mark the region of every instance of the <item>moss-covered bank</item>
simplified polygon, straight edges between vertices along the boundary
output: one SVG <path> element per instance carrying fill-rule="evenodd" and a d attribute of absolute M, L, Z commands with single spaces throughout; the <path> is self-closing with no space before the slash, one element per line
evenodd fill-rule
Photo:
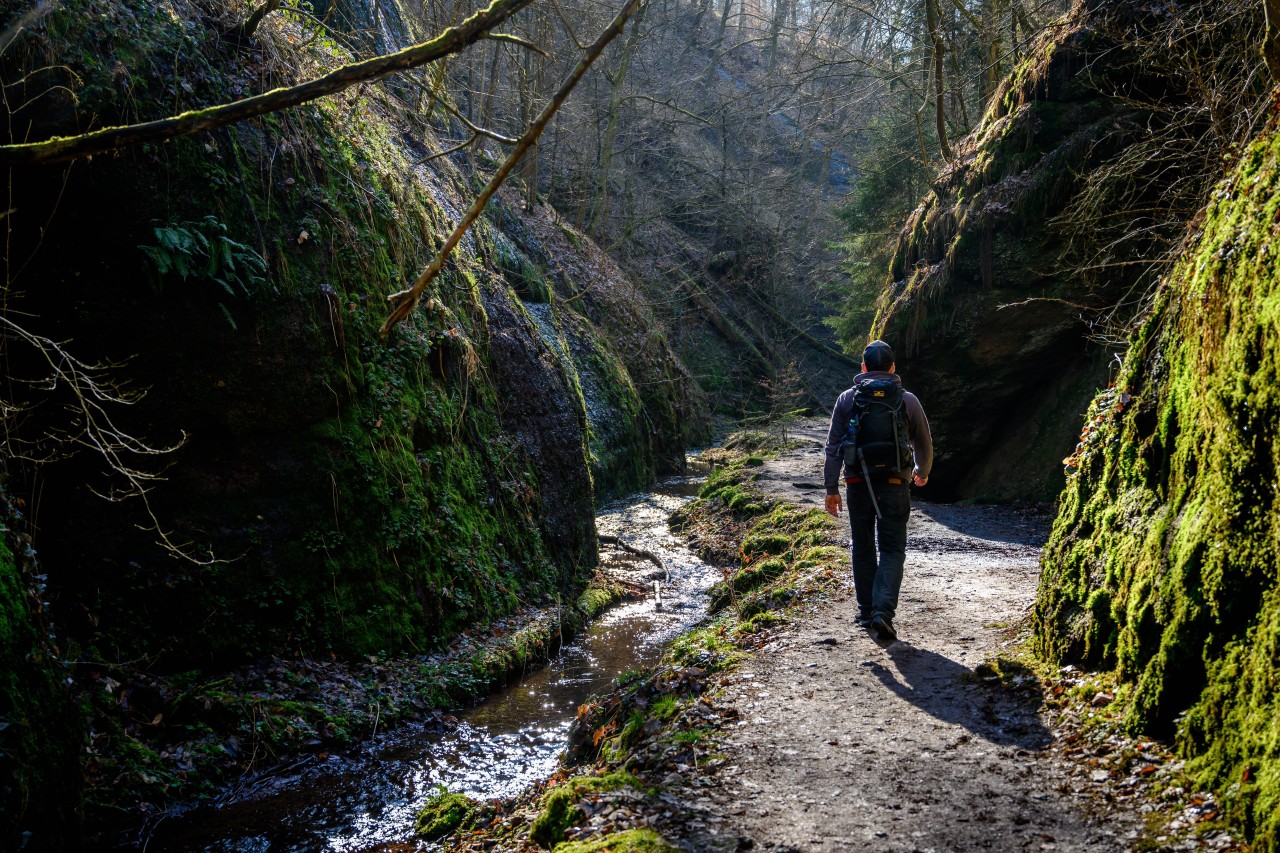
<path fill-rule="evenodd" d="M 580 275 L 555 276 L 546 266 L 589 267 L 568 245 L 530 258 L 523 220 L 555 217 L 508 200 L 474 227 L 421 308 L 384 341 L 377 335 L 389 295 L 417 276 L 493 164 L 486 156 L 425 159 L 445 147 L 401 85 L 363 87 L 235 127 L 59 168 L 15 170 L 7 204 L 5 317 L 93 365 L 100 385 L 146 396 L 97 412 L 125 435 L 118 459 L 147 477 L 148 499 L 109 503 L 96 496 L 130 484 L 89 449 L 65 455 L 87 422 L 67 381 L 49 382 L 49 360 L 26 338 L 6 336 L 6 434 L 12 491 L 40 510 L 34 542 L 48 576 L 48 597 L 82 693 L 148 698 L 153 714 L 120 722 L 103 710 L 88 775 L 146 763 L 164 766 L 118 786 L 121 801 L 158 801 L 188 788 L 189 768 L 161 760 L 151 741 L 209 741 L 198 715 L 168 714 L 192 692 L 223 693 L 208 679 L 258 657 L 420 660 L 472 626 L 577 597 L 594 574 L 596 499 L 634 488 L 675 461 L 700 413 L 689 381 L 662 335 L 646 328 L 647 350 L 631 352 L 645 315 L 639 295 L 615 269 L 599 311 L 569 297 L 591 283 Z M 285 9 L 266 18 L 254 42 L 225 36 L 251 7 L 244 2 L 66 0 L 25 22 L 0 58 L 8 132 L 27 139 L 150 119 L 316 76 L 348 60 L 348 37 Z M 402 3 L 379 33 L 405 42 L 422 34 Z M 298 738 L 335 720 L 280 705 Z M 449 695 L 446 675 L 424 669 L 413 683 L 428 695 Z M 0 28 L 7 28 L 30 4 L 0 2 Z M 345 0 L 339 20 L 359 21 L 364 0 Z M 40 688 L 38 680 L 5 684 L 5 699 Z M 632 331 L 622 335 L 606 321 L 610 306 Z M 152 456 L 132 439 L 176 450 Z M 218 726 L 234 730 L 242 720 L 231 712 Z M 185 557 L 159 544 L 161 530 Z M 210 763 L 238 763 L 217 750 Z"/>
<path fill-rule="evenodd" d="M 1217 791 L 1252 835 L 1257 851 L 1280 850 L 1280 576 L 1280 508 L 1277 482 L 1280 465 L 1280 256 L 1276 250 L 1280 213 L 1280 136 L 1273 126 L 1245 151 L 1232 175 L 1217 186 L 1206 212 L 1193 224 L 1183 256 L 1161 285 L 1156 300 L 1133 339 L 1116 385 L 1093 402 L 1045 557 L 1036 617 L 1037 643 L 1047 657 L 1113 668 L 1130 687 L 1130 727 L 1172 732 L 1201 783 Z"/>
<path fill-rule="evenodd" d="M 110 487 L 100 459 L 85 453 L 36 469 L 20 465 L 16 486 L 41 493 L 41 543 L 54 601 L 90 659 L 150 657 L 176 665 L 278 652 L 394 655 L 424 651 L 472 623 L 582 588 L 595 562 L 593 471 L 613 493 L 638 486 L 658 468 L 653 447 L 680 445 L 687 411 L 673 412 L 683 378 L 675 368 L 645 403 L 610 335 L 536 283 L 551 278 L 490 218 L 477 227 L 420 311 L 384 342 L 376 335 L 387 295 L 415 275 L 472 191 L 472 178 L 447 159 L 416 163 L 440 143 L 390 86 L 353 91 L 224 131 L 77 165 L 65 182 L 61 171 L 30 170 L 15 178 L 13 258 L 31 256 L 24 274 L 41 285 L 8 298 L 34 332 L 70 342 L 81 358 L 121 363 L 108 377 L 148 393 L 117 418 L 122 428 L 157 445 L 186 440 L 170 455 L 124 459 L 146 471 L 166 470 L 149 496 L 157 523 L 191 554 L 219 561 L 199 567 L 164 552 L 138 500 L 105 505 L 84 486 Z M 44 94 L 27 135 L 66 130 L 87 113 L 108 121 L 149 118 L 182 106 L 234 98 L 248 89 L 312 75 L 345 59 L 343 48 L 287 12 L 267 18 L 258 46 L 221 41 L 220 28 L 245 10 L 231 3 L 213 20 L 195 6 L 112 0 L 61 3 L 26 31 L 7 56 L 6 80 L 57 59 L 66 66 L 17 84 L 27 97 Z M 63 424 L 57 405 L 45 405 L 18 432 L 37 442 Z M 36 377 L 39 359 L 15 353 L 14 378 Z M 614 283 L 615 301 L 639 300 L 623 279 Z M 660 400 L 673 415 L 646 418 Z"/>

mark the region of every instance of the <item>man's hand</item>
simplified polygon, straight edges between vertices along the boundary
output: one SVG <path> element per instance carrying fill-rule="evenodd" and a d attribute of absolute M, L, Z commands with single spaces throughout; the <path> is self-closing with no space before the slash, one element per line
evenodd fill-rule
<path fill-rule="evenodd" d="M 827 495 L 825 499 L 825 509 L 827 513 L 834 517 L 838 517 L 842 508 L 842 500 L 838 493 L 833 495 Z"/>
<path fill-rule="evenodd" d="M 926 485 L 928 481 L 928 477 L 921 477 L 919 473 L 915 472 L 913 475 L 913 483 L 918 487 L 922 487 Z"/>

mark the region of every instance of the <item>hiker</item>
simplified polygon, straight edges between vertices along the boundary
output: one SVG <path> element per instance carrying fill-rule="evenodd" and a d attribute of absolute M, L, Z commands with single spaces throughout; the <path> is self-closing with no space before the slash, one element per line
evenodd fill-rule
<path fill-rule="evenodd" d="M 842 509 L 838 485 L 842 466 L 847 489 L 852 538 L 851 561 L 858 608 L 857 625 L 873 627 L 881 639 L 897 639 L 893 623 L 903 574 L 911 485 L 925 486 L 932 466 L 932 441 L 928 422 L 917 396 L 902 389 L 891 347 L 882 340 L 874 340 L 864 350 L 860 374 L 849 389 L 840 394 L 834 406 L 826 448 L 824 475 L 826 512 L 837 517 Z"/>

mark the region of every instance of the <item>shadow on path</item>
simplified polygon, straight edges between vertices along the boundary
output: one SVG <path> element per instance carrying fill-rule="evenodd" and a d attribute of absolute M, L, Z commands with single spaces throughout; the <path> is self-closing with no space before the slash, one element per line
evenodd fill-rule
<path fill-rule="evenodd" d="M 1001 507 L 955 504 L 941 504 L 919 500 L 913 495 L 912 508 L 936 523 L 965 536 L 981 540 L 1037 547 L 1042 547 L 1047 539 L 1051 520 L 1047 515 L 1028 514 L 1012 507 Z"/>
<path fill-rule="evenodd" d="M 984 683 L 967 667 L 940 654 L 896 640 L 885 648 L 897 671 L 878 663 L 871 663 L 870 668 L 886 689 L 941 721 L 963 727 L 974 735 L 998 745 L 1031 750 L 1042 749 L 1051 742 L 1051 735 L 1038 718 L 1032 698 L 998 682 Z"/>

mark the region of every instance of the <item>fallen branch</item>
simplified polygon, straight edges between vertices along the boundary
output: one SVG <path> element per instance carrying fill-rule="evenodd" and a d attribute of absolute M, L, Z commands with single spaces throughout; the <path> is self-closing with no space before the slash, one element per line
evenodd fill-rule
<path fill-rule="evenodd" d="M 388 296 L 393 309 L 379 331 L 385 337 L 395 325 L 411 313 L 425 289 L 439 275 L 452 252 L 470 227 L 483 211 L 488 201 L 499 188 L 527 151 L 534 145 L 549 121 L 604 49 L 621 31 L 627 20 L 644 0 L 629 0 L 591 46 L 542 111 L 520 138 L 511 152 L 465 213 L 432 262 L 411 287 Z"/>
<path fill-rule="evenodd" d="M 666 573 L 669 581 L 669 571 L 661 559 L 655 554 L 647 550 L 636 548 L 618 537 L 602 534 L 597 537 L 600 543 L 614 546 L 624 551 L 652 562 Z"/>
<path fill-rule="evenodd" d="M 457 52 L 485 37 L 487 32 L 530 4 L 533 0 L 492 0 L 491 4 L 458 25 L 447 29 L 432 39 L 396 52 L 345 65 L 317 79 L 290 87 L 280 88 L 235 102 L 185 113 L 156 121 L 107 128 L 71 137 L 57 137 L 40 142 L 0 145 L 0 166 L 48 164 L 69 161 L 147 142 L 159 142 L 191 135 L 299 105 L 343 90 L 359 83 L 375 81 L 397 72 L 413 69 Z"/>
<path fill-rule="evenodd" d="M 1060 304 L 1069 307 L 1084 311 L 1096 313 L 1102 312 L 1103 308 L 1096 306 L 1090 306 L 1074 302 L 1059 298 L 1049 297 L 1031 297 L 1018 302 L 1000 304 L 996 306 L 996 310 L 1002 310 L 1010 308 L 1023 307 L 1034 303 L 1043 302 Z"/>

